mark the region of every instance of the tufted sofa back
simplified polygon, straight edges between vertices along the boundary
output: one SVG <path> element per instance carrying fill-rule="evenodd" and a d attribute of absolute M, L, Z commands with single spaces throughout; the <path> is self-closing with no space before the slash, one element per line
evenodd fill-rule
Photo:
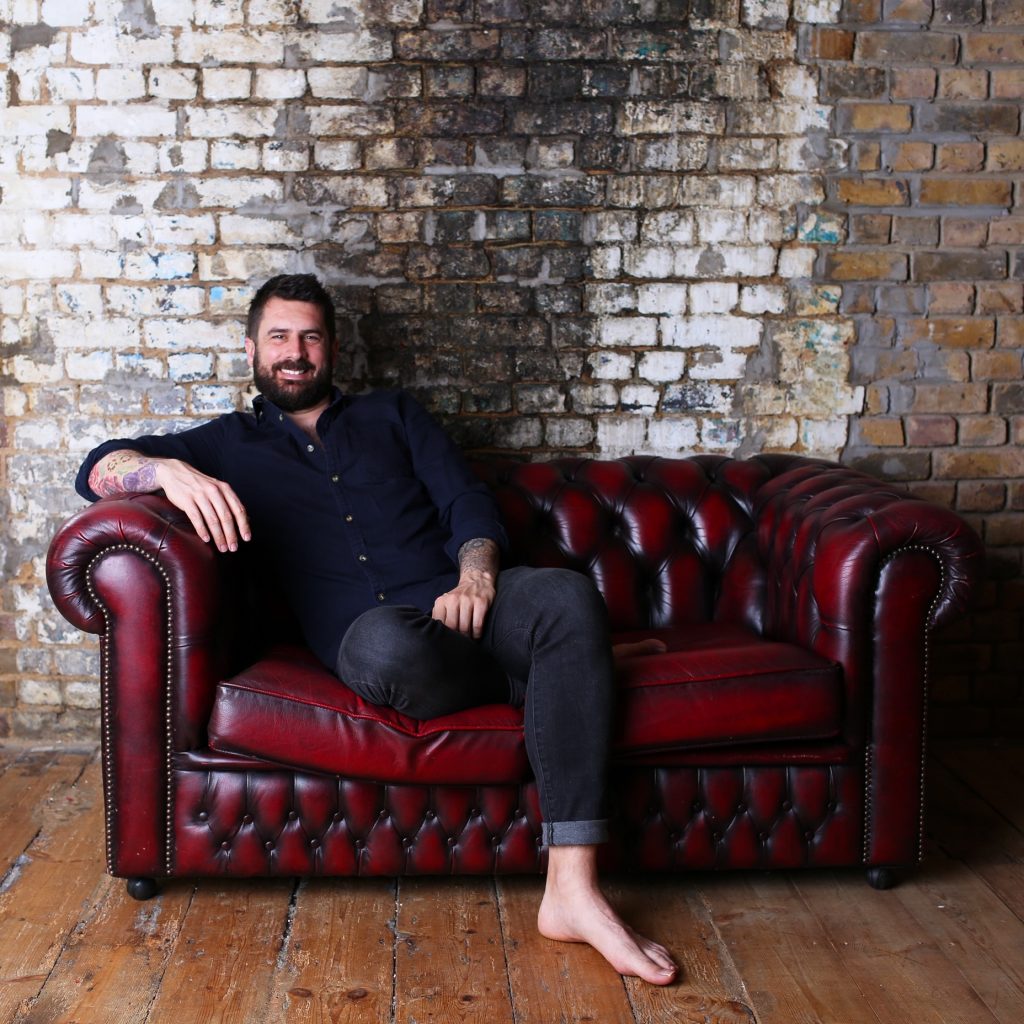
<path fill-rule="evenodd" d="M 782 456 L 744 460 L 704 455 L 679 460 L 637 456 L 611 461 L 563 458 L 541 463 L 479 463 L 474 466 L 496 493 L 510 537 L 512 564 L 568 567 L 591 575 L 606 600 L 613 631 L 718 621 L 742 624 L 763 633 L 765 625 L 767 575 L 765 562 L 759 552 L 756 519 L 759 492 L 770 479 L 789 465 Z"/>

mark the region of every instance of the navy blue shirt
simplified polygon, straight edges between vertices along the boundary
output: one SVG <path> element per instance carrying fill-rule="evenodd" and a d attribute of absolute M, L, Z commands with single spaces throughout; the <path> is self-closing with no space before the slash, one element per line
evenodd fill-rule
<path fill-rule="evenodd" d="M 491 538 L 504 548 L 506 541 L 495 502 L 488 488 L 475 477 L 452 440 L 411 396 L 402 391 L 344 397 L 336 388 L 330 405 L 317 420 L 318 446 L 270 401 L 260 396 L 253 401 L 254 414 L 233 413 L 180 433 L 108 441 L 91 452 L 79 471 L 75 488 L 85 499 L 99 499 L 87 484 L 92 466 L 109 452 L 125 448 L 150 456 L 180 459 L 233 487 L 248 512 L 253 540 L 272 567 L 313 651 L 333 671 L 340 641 L 349 624 L 363 611 L 384 603 L 413 605 L 429 613 L 437 597 L 457 585 L 457 551 L 468 539 Z"/>

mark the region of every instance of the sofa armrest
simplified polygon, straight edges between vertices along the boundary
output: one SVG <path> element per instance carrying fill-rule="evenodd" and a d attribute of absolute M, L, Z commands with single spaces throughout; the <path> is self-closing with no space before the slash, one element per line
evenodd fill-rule
<path fill-rule="evenodd" d="M 152 877 L 169 873 L 173 862 L 171 764 L 172 754 L 205 745 L 206 728 L 215 690 L 225 667 L 224 569 L 226 561 L 198 538 L 186 516 L 160 495 L 142 494 L 98 501 L 66 521 L 51 542 L 47 559 L 47 583 L 58 610 L 76 627 L 100 636 L 102 699 L 101 709 L 108 869 L 114 874 Z"/>
<path fill-rule="evenodd" d="M 864 850 L 866 864 L 910 864 L 921 856 L 921 813 L 930 632 L 965 611 L 982 578 L 983 548 L 978 536 L 955 512 L 912 497 L 870 477 L 839 466 L 796 461 L 764 486 L 758 494 L 758 544 L 767 567 L 769 594 L 765 632 L 794 641 L 840 663 L 844 669 L 847 707 L 845 739 L 864 754 L 867 781 Z"/>

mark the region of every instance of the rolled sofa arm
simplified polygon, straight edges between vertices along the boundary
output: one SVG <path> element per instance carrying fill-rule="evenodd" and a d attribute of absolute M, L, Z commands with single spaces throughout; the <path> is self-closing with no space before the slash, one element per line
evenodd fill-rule
<path fill-rule="evenodd" d="M 47 559 L 47 583 L 57 608 L 75 627 L 100 636 L 102 697 L 101 711 L 108 868 L 115 875 L 154 877 L 168 873 L 173 859 L 171 770 L 174 753 L 203 746 L 215 688 L 225 669 L 224 565 L 213 548 L 199 539 L 186 516 L 160 495 L 142 494 L 98 501 L 66 521 L 51 542 Z"/>
<path fill-rule="evenodd" d="M 931 631 L 965 612 L 982 579 L 984 552 L 979 536 L 954 512 L 908 495 L 868 476 L 843 467 L 791 459 L 757 492 L 757 543 L 767 567 L 769 594 L 765 631 L 810 648 L 843 665 L 846 690 L 845 739 L 864 753 L 866 781 L 864 857 L 867 864 L 906 864 L 921 857 L 924 765 Z"/>

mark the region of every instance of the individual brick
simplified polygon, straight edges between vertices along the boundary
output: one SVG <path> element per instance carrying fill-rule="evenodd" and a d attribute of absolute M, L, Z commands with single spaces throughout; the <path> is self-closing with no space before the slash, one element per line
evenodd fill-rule
<path fill-rule="evenodd" d="M 983 169 L 985 157 L 985 144 L 978 142 L 958 142 L 956 143 L 940 143 L 936 148 L 936 170 L 943 172 L 963 173 L 979 171 Z"/>
<path fill-rule="evenodd" d="M 906 255 L 889 251 L 874 251 L 860 252 L 849 251 L 826 253 L 824 274 L 830 279 L 841 281 L 876 280 L 906 280 L 908 276 L 908 263 Z"/>
<path fill-rule="evenodd" d="M 906 441 L 910 446 L 933 447 L 951 446 L 957 443 L 957 419 L 951 415 L 911 415 L 906 418 Z"/>
<path fill-rule="evenodd" d="M 963 59 L 965 63 L 996 63 L 1019 64 L 1024 63 L 1024 36 L 1005 33 L 967 33 L 964 38 L 964 48 Z"/>
<path fill-rule="evenodd" d="M 928 177 L 921 182 L 919 198 L 922 205 L 971 206 L 998 206 L 1009 207 L 1012 203 L 1012 185 L 1011 181 L 975 177 L 957 178 Z"/>
<path fill-rule="evenodd" d="M 962 416 L 959 421 L 959 443 L 964 446 L 971 447 L 997 446 L 1005 444 L 1007 440 L 1007 422 L 1004 418 L 996 416 Z"/>
<path fill-rule="evenodd" d="M 1018 105 L 1001 103 L 972 104 L 948 102 L 922 105 L 916 112 L 916 127 L 918 131 L 929 133 L 965 133 L 973 136 L 983 134 L 1014 135 L 1018 131 L 1019 115 Z"/>
<path fill-rule="evenodd" d="M 912 108 L 906 104 L 882 103 L 850 103 L 839 107 L 838 121 L 840 131 L 858 133 L 905 133 L 910 131 L 912 123 Z"/>
<path fill-rule="evenodd" d="M 912 279 L 919 281 L 954 280 L 992 280 L 1005 279 L 1007 275 L 1007 259 L 1005 253 L 997 251 L 987 252 L 947 253 L 943 252 L 922 253 L 914 253 L 912 257 L 913 264 Z"/>
<path fill-rule="evenodd" d="M 854 179 L 845 177 L 837 183 L 837 198 L 839 202 L 859 206 L 905 206 L 910 204 L 910 192 L 908 182 L 902 179 L 875 178 Z"/>
<path fill-rule="evenodd" d="M 930 65 L 953 64 L 957 60 L 958 40 L 955 35 L 936 32 L 915 33 L 868 30 L 857 33 L 855 60 L 867 62 L 920 63 Z"/>

